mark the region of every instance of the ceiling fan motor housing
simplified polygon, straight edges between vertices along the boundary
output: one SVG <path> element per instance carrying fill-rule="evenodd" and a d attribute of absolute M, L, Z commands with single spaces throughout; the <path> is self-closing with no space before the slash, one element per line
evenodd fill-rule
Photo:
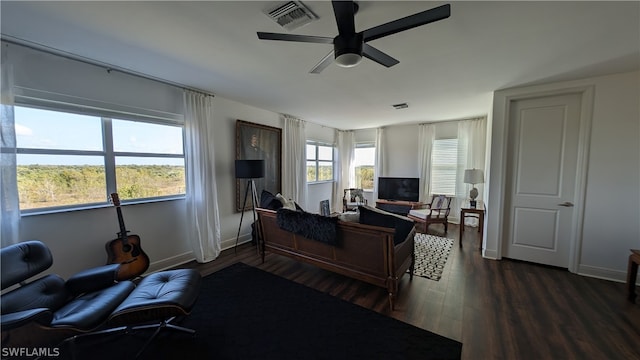
<path fill-rule="evenodd" d="M 327 44 L 334 44 L 334 51 L 328 54 L 317 64 L 311 69 L 310 73 L 318 74 L 331 63 L 332 55 L 336 64 L 342 67 L 352 67 L 361 62 L 363 56 L 388 68 L 400 62 L 396 59 L 368 44 L 371 41 L 450 17 L 450 4 L 446 4 L 370 28 L 360 32 L 355 31 L 355 20 L 354 16 L 358 11 L 359 6 L 355 1 L 331 0 L 339 35 L 333 38 L 321 36 L 316 36 L 289 34 L 257 32 L 259 39 L 268 40 L 288 41 Z"/>
<path fill-rule="evenodd" d="M 345 67 L 349 67 L 357 65 L 362 58 L 363 46 L 363 37 L 362 33 L 357 33 L 350 36 L 339 35 L 334 38 L 334 50 L 335 60 L 338 65 Z"/>

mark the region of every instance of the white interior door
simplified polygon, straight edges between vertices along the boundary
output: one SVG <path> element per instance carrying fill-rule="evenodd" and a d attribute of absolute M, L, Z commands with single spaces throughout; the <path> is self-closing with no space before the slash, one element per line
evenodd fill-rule
<path fill-rule="evenodd" d="M 507 174 L 511 177 L 507 180 L 505 224 L 506 228 L 503 252 L 505 257 L 567 268 L 570 262 L 570 246 L 575 237 L 573 222 L 577 168 L 580 121 L 580 103 L 581 99 L 579 94 L 562 95 L 516 100 L 512 102 L 509 117 L 509 134 L 507 164 Z"/>

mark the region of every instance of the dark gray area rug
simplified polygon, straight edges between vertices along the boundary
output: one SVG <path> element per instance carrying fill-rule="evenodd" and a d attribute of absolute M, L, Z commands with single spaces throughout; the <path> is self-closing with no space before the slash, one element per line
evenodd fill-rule
<path fill-rule="evenodd" d="M 191 315 L 183 319 L 179 325 L 198 330 L 194 336 L 165 329 L 142 355 L 142 359 L 459 359 L 462 347 L 461 343 L 350 303 L 305 286 L 239 262 L 204 278 L 200 295 Z M 139 331 L 131 334 L 106 336 L 99 339 L 84 340 L 76 345 L 76 359 L 126 359 L 133 358 L 151 331 Z M 67 349 L 62 349 L 64 358 L 70 358 Z"/>

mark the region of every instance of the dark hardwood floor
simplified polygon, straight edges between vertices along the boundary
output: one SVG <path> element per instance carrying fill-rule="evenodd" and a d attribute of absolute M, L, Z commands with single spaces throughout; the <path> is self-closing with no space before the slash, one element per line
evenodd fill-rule
<path fill-rule="evenodd" d="M 205 264 L 188 263 L 184 266 L 197 268 L 205 276 L 236 262 L 243 262 L 353 303 L 463 343 L 462 359 L 640 359 L 640 304 L 628 303 L 625 284 L 575 275 L 565 270 L 510 260 L 495 261 L 483 259 L 477 245 L 479 234 L 475 231 L 464 231 L 463 250 L 458 247 L 458 226 L 450 224 L 448 234 L 443 234 L 440 225 L 434 225 L 428 230 L 433 234 L 456 239 L 441 279 L 438 282 L 415 276 L 411 282 L 407 275 L 402 278 L 395 312 L 388 309 L 386 290 L 279 256 L 268 253 L 263 264 L 254 246 L 247 244 L 239 246 L 236 253 L 234 249 L 224 250 L 216 261 Z"/>

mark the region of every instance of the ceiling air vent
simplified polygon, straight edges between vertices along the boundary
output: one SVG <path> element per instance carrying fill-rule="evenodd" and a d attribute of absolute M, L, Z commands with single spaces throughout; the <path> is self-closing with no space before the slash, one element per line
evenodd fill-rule
<path fill-rule="evenodd" d="M 298 1 L 291 1 L 278 5 L 275 7 L 266 10 L 263 12 L 282 27 L 289 31 L 293 30 L 314 21 L 318 19 L 318 16 L 311 12 L 305 5 Z"/>
<path fill-rule="evenodd" d="M 408 108 L 408 104 L 406 103 L 400 103 L 398 104 L 391 105 L 397 110 L 404 109 Z"/>

